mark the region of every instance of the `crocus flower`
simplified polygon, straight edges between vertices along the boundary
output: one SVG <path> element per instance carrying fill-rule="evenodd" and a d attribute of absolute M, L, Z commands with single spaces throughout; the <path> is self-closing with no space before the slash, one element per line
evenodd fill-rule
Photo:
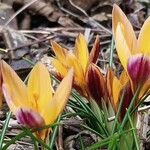
<path fill-rule="evenodd" d="M 88 87 L 89 94 L 97 103 L 101 105 L 101 101 L 102 97 L 105 101 L 108 101 L 108 93 L 107 89 L 106 80 L 104 76 L 100 71 L 99 67 L 93 63 L 91 63 L 88 68 L 87 70 L 86 77 L 87 89 Z"/>
<path fill-rule="evenodd" d="M 133 96 L 130 83 L 129 84 L 129 79 L 125 71 L 123 71 L 119 78 L 116 77 L 111 69 L 108 70 L 106 76 L 103 75 L 100 71 L 99 67 L 92 63 L 91 63 L 88 68 L 86 76 L 86 81 L 90 97 L 91 96 L 101 107 L 102 101 L 101 102 L 102 98 L 106 103 L 107 105 L 110 100 L 115 112 L 117 112 L 120 100 L 123 90 L 125 90 L 125 95 L 126 95 L 122 105 L 121 117 L 119 118 L 123 118 L 126 111 L 126 107 L 127 109 L 129 105 Z"/>
<path fill-rule="evenodd" d="M 29 77 L 27 87 L 24 83 L 18 76 L 15 72 L 8 64 L 1 60 L 2 85 L 2 90 L 7 103 L 10 109 L 15 115 L 19 123 L 29 128 L 37 128 L 42 127 L 45 125 L 53 124 L 54 122 L 62 111 L 65 105 L 66 104 L 71 90 L 73 77 L 73 71 L 72 69 L 69 71 L 67 76 L 63 79 L 56 91 L 54 95 L 53 94 L 51 84 L 50 76 L 48 71 L 44 65 L 40 63 L 36 64 L 32 70 Z M 40 138 L 44 140 L 49 132 L 49 130 L 44 130 L 35 134 Z"/>
<path fill-rule="evenodd" d="M 120 8 L 116 5 L 114 5 L 112 14 L 113 32 L 115 40 L 117 52 L 122 65 L 128 74 L 129 75 L 132 86 L 132 90 L 135 92 L 138 87 L 142 87 L 140 95 L 141 94 L 142 95 L 147 92 L 150 86 L 150 41 L 149 43 L 150 37 L 150 17 L 145 21 L 143 25 L 139 34 L 138 39 L 137 39 L 132 26 L 131 24 L 125 15 Z"/>
<path fill-rule="evenodd" d="M 79 34 L 79 35 L 76 40 L 75 44 L 75 48 L 73 52 L 69 51 L 64 48 L 63 48 L 58 44 L 55 42 L 51 42 L 52 46 L 52 48 L 56 56 L 57 57 L 53 59 L 53 64 L 57 71 L 57 77 L 62 78 L 67 74 L 68 70 L 72 67 L 74 68 L 74 86 L 82 95 L 87 96 L 87 92 L 86 88 L 85 77 L 88 65 L 92 62 L 95 63 L 98 57 L 99 53 L 100 46 L 99 43 L 99 38 L 97 37 L 94 44 L 90 54 L 89 53 L 86 40 L 82 34 Z"/>

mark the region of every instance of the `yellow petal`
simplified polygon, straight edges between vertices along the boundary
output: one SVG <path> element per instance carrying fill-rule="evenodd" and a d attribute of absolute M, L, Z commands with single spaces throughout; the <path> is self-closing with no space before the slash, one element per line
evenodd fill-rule
<path fill-rule="evenodd" d="M 75 54 L 77 58 L 81 64 L 82 67 L 85 74 L 86 69 L 89 59 L 89 53 L 86 40 L 84 36 L 81 34 L 80 33 L 76 40 L 75 47 Z"/>
<path fill-rule="evenodd" d="M 121 84 L 123 85 L 121 86 L 125 86 L 129 80 L 129 78 L 126 71 L 124 70 L 123 70 L 120 76 L 120 80 L 119 78 Z"/>
<path fill-rule="evenodd" d="M 121 23 L 124 29 L 123 33 L 124 35 L 124 37 L 129 48 L 133 54 L 137 52 L 138 50 L 136 45 L 137 41 L 133 28 L 131 24 L 126 16 L 120 8 L 115 4 L 114 3 L 112 14 L 112 18 L 113 34 L 116 39 L 116 32 L 118 24 L 119 23 Z"/>
<path fill-rule="evenodd" d="M 118 54 L 119 60 L 120 58 L 121 63 L 123 66 L 125 70 L 127 70 L 127 66 L 128 58 L 130 57 L 131 53 L 126 41 L 124 34 L 124 26 L 123 28 L 122 24 L 118 23 L 118 25 L 116 31 L 116 40 L 115 38 L 116 49 Z"/>
<path fill-rule="evenodd" d="M 39 63 L 35 65 L 30 74 L 28 82 L 28 89 L 29 101 L 31 104 L 33 110 L 35 110 L 41 114 L 44 110 L 47 105 L 52 98 L 52 90 L 50 77 L 49 73 L 47 69 L 42 63 Z"/>
<path fill-rule="evenodd" d="M 52 47 L 53 50 L 58 60 L 63 63 L 65 60 L 66 55 L 67 51 L 67 50 L 63 48 L 58 44 L 57 43 L 52 41 L 51 43 Z"/>
<path fill-rule="evenodd" d="M 140 51 L 144 54 L 146 54 L 150 56 L 150 41 L 149 43 L 150 37 L 150 16 L 145 22 L 141 29 L 138 40 L 139 47 Z"/>
<path fill-rule="evenodd" d="M 141 98 L 147 93 L 150 91 L 150 79 L 146 81 L 141 90 L 139 96 L 139 98 Z"/>
<path fill-rule="evenodd" d="M 120 97 L 120 93 L 122 89 L 122 86 L 120 82 L 117 78 L 118 77 L 114 77 L 113 82 L 112 88 L 113 100 L 113 106 L 116 112 L 118 108 L 119 99 Z"/>
<path fill-rule="evenodd" d="M 3 81 L 2 86 L 3 93 L 8 105 L 13 113 L 15 113 L 16 109 L 16 108 L 21 107 L 30 107 L 28 100 L 27 91 L 27 89 L 24 83 L 23 82 L 15 72 L 8 64 L 3 61 L 1 61 L 2 80 Z"/>
<path fill-rule="evenodd" d="M 56 69 L 59 74 L 63 77 L 66 76 L 66 75 L 68 71 L 66 67 L 58 60 L 53 58 L 52 63 Z"/>
<path fill-rule="evenodd" d="M 42 116 L 44 116 L 44 117 L 46 124 L 50 124 L 54 123 L 54 122 L 57 118 L 59 115 L 63 110 L 68 100 L 68 98 L 70 94 L 72 86 L 73 74 L 73 70 L 71 69 L 68 73 L 67 75 L 62 81 L 56 91 L 53 98 L 52 97 L 52 102 L 51 100 L 44 109 Z"/>
<path fill-rule="evenodd" d="M 109 96 L 109 98 L 112 102 L 113 97 L 112 99 L 112 91 L 113 81 L 114 75 L 115 77 L 114 73 L 111 68 L 109 68 L 106 75 L 106 83 L 107 89 Z"/>
<path fill-rule="evenodd" d="M 73 67 L 74 71 L 74 76 L 75 76 L 74 80 L 75 84 L 77 84 L 80 88 L 84 83 L 85 85 L 85 82 L 84 73 L 81 65 L 77 58 L 70 52 L 67 54 L 66 62 L 68 65 L 68 69 L 69 69 Z"/>

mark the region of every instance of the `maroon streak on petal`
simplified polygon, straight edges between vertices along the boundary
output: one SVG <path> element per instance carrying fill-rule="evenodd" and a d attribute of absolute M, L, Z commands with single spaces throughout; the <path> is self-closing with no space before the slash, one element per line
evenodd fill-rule
<path fill-rule="evenodd" d="M 27 127 L 32 128 L 36 128 L 43 127 L 45 125 L 44 120 L 38 113 L 30 109 L 25 108 L 21 108 L 17 110 L 16 113 L 16 117 L 19 123 Z"/>
<path fill-rule="evenodd" d="M 125 86 L 124 88 L 125 92 L 124 95 L 125 93 L 124 99 L 122 105 L 121 114 L 120 115 L 122 121 L 125 115 L 127 107 L 128 108 L 133 97 L 133 95 L 130 83 L 129 81 Z"/>
<path fill-rule="evenodd" d="M 96 36 L 96 40 L 95 41 L 92 49 L 90 53 L 89 60 L 90 63 L 93 63 L 91 62 L 96 63 L 97 60 L 99 56 L 100 50 L 100 41 L 99 36 Z"/>
<path fill-rule="evenodd" d="M 101 104 L 101 98 L 103 97 L 105 99 L 106 90 L 105 86 L 106 87 L 105 81 L 103 76 L 99 70 L 97 66 L 92 63 L 91 65 L 90 63 L 86 76 L 86 80 L 88 89 L 91 96 L 98 104 Z"/>
<path fill-rule="evenodd" d="M 149 78 L 150 80 L 150 57 L 138 54 L 139 55 L 133 55 L 133 56 L 129 58 L 128 62 L 128 66 L 127 67 L 129 75 L 133 83 L 135 89 L 136 88 L 140 85 L 140 86 L 144 86 L 143 85 Z"/>

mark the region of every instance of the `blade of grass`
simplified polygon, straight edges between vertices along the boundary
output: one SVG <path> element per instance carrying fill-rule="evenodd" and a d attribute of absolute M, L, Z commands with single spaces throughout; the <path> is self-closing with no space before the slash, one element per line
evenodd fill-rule
<path fill-rule="evenodd" d="M 54 145 L 55 140 L 57 135 L 58 130 L 58 126 L 55 126 L 53 130 L 53 132 L 51 136 L 49 144 L 50 150 L 52 150 Z M 60 115 L 57 120 L 56 123 L 59 123 L 61 118 L 61 115 Z"/>
<path fill-rule="evenodd" d="M 29 129 L 22 127 L 24 128 L 22 128 L 25 133 L 29 136 L 30 136 L 32 140 L 34 145 L 34 149 L 37 150 L 38 150 L 38 145 L 36 141 L 37 140 L 34 140 L 32 133 L 27 130 Z"/>
<path fill-rule="evenodd" d="M 89 113 L 90 114 L 94 116 L 100 124 L 100 125 L 104 132 L 107 138 L 108 135 L 109 136 L 108 132 L 105 127 L 103 122 L 100 122 L 102 121 L 98 118 L 97 117 L 88 105 L 84 103 L 81 99 L 80 100 L 78 96 L 77 98 L 75 93 L 72 93 L 72 97 L 73 95 L 74 97 L 77 101 L 78 102 L 83 104 L 86 108 L 86 109 Z"/>
<path fill-rule="evenodd" d="M 94 144 L 89 147 L 85 148 L 85 150 L 95 150 L 104 146 L 106 146 L 110 143 L 111 139 L 115 138 L 113 137 L 117 135 L 113 135 L 113 136 L 111 136 L 100 141 Z"/>
<path fill-rule="evenodd" d="M 127 110 L 127 114 L 131 127 L 135 130 L 132 130 L 133 135 L 136 147 L 136 150 L 140 150 L 138 136 L 137 138 L 136 130 L 134 126 L 130 115 L 129 116 L 129 112 Z"/>
<path fill-rule="evenodd" d="M 137 100 L 139 93 L 141 89 L 141 87 L 139 86 L 136 91 L 132 99 L 127 111 L 128 111 L 129 115 L 131 113 L 133 105 L 134 105 L 136 100 Z M 128 117 L 127 113 L 126 113 L 121 125 L 121 127 L 122 129 L 125 125 L 128 119 Z"/>
<path fill-rule="evenodd" d="M 42 144 L 40 145 L 49 150 L 51 150 L 51 149 L 48 145 L 44 143 L 45 142 L 35 137 L 30 129 L 26 128 L 24 128 L 24 132 L 25 131 L 27 135 L 31 137 L 34 143 L 39 142 L 37 143 Z M 37 149 L 39 148 L 37 147 L 36 147 Z"/>
<path fill-rule="evenodd" d="M 119 104 L 118 110 L 116 115 L 115 118 L 112 128 L 111 136 L 113 136 L 114 132 L 115 134 L 116 125 L 118 124 L 118 120 L 120 113 L 121 109 L 124 99 L 125 94 L 125 90 L 123 90 Z M 114 147 L 116 145 L 116 141 L 112 140 L 109 145 L 108 148 L 108 150 L 111 150 L 113 146 Z"/>
<path fill-rule="evenodd" d="M 103 139 L 106 138 L 98 132 L 87 126 L 83 124 L 80 125 L 80 126 L 88 130 L 97 135 Z"/>
<path fill-rule="evenodd" d="M 0 140 L 0 149 L 2 149 L 4 138 L 5 134 L 7 130 L 8 126 L 12 113 L 9 111 L 4 125 L 1 133 Z"/>
<path fill-rule="evenodd" d="M 115 131 L 116 125 L 118 124 L 118 120 L 121 110 L 122 105 L 124 100 L 125 92 L 125 90 L 123 90 L 123 92 L 121 96 L 121 98 L 119 104 L 118 110 L 115 117 L 114 123 L 112 128 L 112 132 L 111 135 L 113 135 Z"/>
<path fill-rule="evenodd" d="M 129 129 L 129 130 L 118 132 L 114 134 L 113 135 L 106 138 L 94 144 L 89 147 L 85 148 L 85 150 L 98 150 L 96 149 L 100 148 L 104 146 L 107 146 L 110 142 L 111 141 L 115 138 L 117 140 L 118 139 L 119 141 L 119 138 L 121 135 L 132 131 L 134 129 Z"/>
<path fill-rule="evenodd" d="M 22 138 L 27 136 L 27 133 L 24 131 L 22 132 L 13 138 L 8 142 L 7 143 L 3 148 L 3 150 L 7 150 L 7 149 L 9 146 Z M 52 125 L 47 125 L 41 128 L 31 130 L 32 133 L 43 130 L 44 129 L 45 129 L 56 126 L 61 125 L 56 123 Z"/>
<path fill-rule="evenodd" d="M 114 46 L 114 40 L 112 35 L 111 45 L 110 49 L 110 53 L 109 66 L 110 68 L 114 67 L 112 66 L 113 62 L 113 58 Z"/>
<path fill-rule="evenodd" d="M 27 136 L 26 132 L 22 132 L 13 138 L 8 142 L 7 143 L 5 146 L 3 146 L 2 150 L 7 150 L 10 145 L 13 144 L 18 140 L 26 136 Z"/>
<path fill-rule="evenodd" d="M 144 95 L 140 101 L 132 111 L 131 114 L 133 114 L 143 102 L 149 95 L 150 97 L 150 91 L 145 95 Z"/>
<path fill-rule="evenodd" d="M 82 137 L 80 133 L 79 137 L 81 148 L 81 150 L 85 150 L 82 138 Z"/>

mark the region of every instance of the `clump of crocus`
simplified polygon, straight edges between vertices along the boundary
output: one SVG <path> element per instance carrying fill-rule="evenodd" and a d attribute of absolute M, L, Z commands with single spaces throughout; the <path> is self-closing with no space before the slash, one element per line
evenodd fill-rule
<path fill-rule="evenodd" d="M 116 77 L 111 69 L 108 70 L 106 76 L 103 75 L 100 71 L 99 67 L 96 65 L 92 63 L 91 63 L 88 68 L 86 76 L 86 81 L 89 94 L 101 107 L 102 104 L 102 100 L 106 102 L 107 105 L 110 101 L 116 113 L 117 112 L 122 93 L 123 93 L 123 90 L 125 90 L 125 97 L 121 108 L 122 108 L 121 114 L 120 118 L 123 119 L 124 115 L 125 115 L 126 109 L 129 105 L 133 96 L 131 89 L 131 86 L 129 82 L 129 79 L 124 70 L 118 79 L 117 77 Z"/>
<path fill-rule="evenodd" d="M 1 60 L 2 87 L 2 90 L 7 103 L 10 109 L 15 115 L 19 123 L 29 128 L 37 128 L 42 127 L 46 125 L 53 124 L 54 122 L 62 111 L 66 104 L 71 91 L 72 86 L 73 74 L 73 70 L 71 69 L 66 76 L 62 81 L 56 91 L 54 95 L 53 95 L 51 83 L 50 76 L 48 71 L 44 65 L 40 63 L 36 64 L 32 70 L 29 77 L 27 87 L 24 83 L 18 76 L 15 72 L 8 64 Z M 49 132 L 48 128 L 47 130 L 40 131 L 35 134 L 40 138 L 45 140 L 46 136 Z"/>
<path fill-rule="evenodd" d="M 100 47 L 99 42 L 99 38 L 97 37 L 94 44 L 90 54 L 87 45 L 87 43 L 85 37 L 81 34 L 80 33 L 75 42 L 75 48 L 73 52 L 69 51 L 64 48 L 63 48 L 58 44 L 55 42 L 51 42 L 52 46 L 52 48 L 56 56 L 57 57 L 53 59 L 53 64 L 57 71 L 57 75 L 59 78 L 63 78 L 67 73 L 70 68 L 73 67 L 74 69 L 74 86 L 83 96 L 87 96 L 87 92 L 85 78 L 88 66 L 91 62 L 95 63 L 96 62 L 99 55 L 99 51 Z"/>
<path fill-rule="evenodd" d="M 132 91 L 135 92 L 139 87 L 142 88 L 140 94 L 141 96 L 147 92 L 150 86 L 150 41 L 149 43 L 150 35 L 150 17 L 145 21 L 143 25 L 139 34 L 138 39 L 137 39 L 132 26 L 131 24 L 125 15 L 120 8 L 116 5 L 114 5 L 113 9 L 112 18 L 113 28 L 113 32 L 115 40 L 117 52 L 121 63 L 129 76 L 132 86 Z"/>

